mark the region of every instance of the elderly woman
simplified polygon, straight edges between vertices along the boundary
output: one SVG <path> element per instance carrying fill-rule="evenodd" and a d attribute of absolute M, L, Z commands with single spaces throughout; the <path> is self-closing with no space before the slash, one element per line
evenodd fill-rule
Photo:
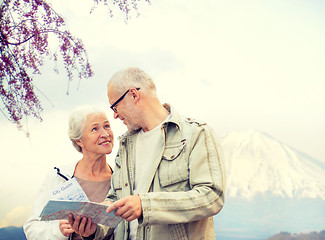
<path fill-rule="evenodd" d="M 105 113 L 91 106 L 82 106 L 77 108 L 71 113 L 69 121 L 69 136 L 73 145 L 82 155 L 82 159 L 67 165 L 56 167 L 50 171 L 41 188 L 29 217 L 24 225 L 24 231 L 28 240 L 41 239 L 82 239 L 79 235 L 73 231 L 68 221 L 64 219 L 55 221 L 44 222 L 40 220 L 40 213 L 50 198 L 52 190 L 57 186 L 72 178 L 76 179 L 87 196 L 90 201 L 97 202 L 102 202 L 105 198 L 111 185 L 110 181 L 112 173 L 112 169 L 108 164 L 106 160 L 106 154 L 112 153 L 113 143 L 113 133 L 109 122 Z"/>

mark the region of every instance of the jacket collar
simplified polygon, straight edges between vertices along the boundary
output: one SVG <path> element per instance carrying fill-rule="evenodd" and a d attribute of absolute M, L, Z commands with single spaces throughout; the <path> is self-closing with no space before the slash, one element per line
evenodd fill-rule
<path fill-rule="evenodd" d="M 164 108 L 170 113 L 170 117 L 168 121 L 164 124 L 167 125 L 173 125 L 179 130 L 181 130 L 180 123 L 182 118 L 180 114 L 176 111 L 174 107 L 173 107 L 169 104 L 165 103 L 164 105 L 163 103 Z"/>

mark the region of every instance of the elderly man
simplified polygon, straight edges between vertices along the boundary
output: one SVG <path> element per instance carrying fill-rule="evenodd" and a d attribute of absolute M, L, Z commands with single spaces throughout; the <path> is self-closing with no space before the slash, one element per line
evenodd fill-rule
<path fill-rule="evenodd" d="M 112 178 L 112 187 L 107 197 L 112 203 L 107 207 L 107 212 L 115 211 L 115 215 L 120 216 L 125 220 L 120 223 L 115 230 L 115 239 L 131 239 L 137 240 L 148 239 L 152 240 L 163 239 L 194 239 L 215 239 L 213 218 L 223 207 L 225 195 L 225 173 L 222 150 L 211 129 L 206 123 L 181 116 L 173 107 L 167 104 L 161 104 L 157 96 L 155 85 L 151 77 L 139 68 L 126 68 L 114 74 L 108 84 L 108 97 L 115 119 L 119 119 L 127 126 L 128 130 L 120 139 L 119 150 L 115 160 L 115 166 Z M 106 235 L 111 234 L 112 230 L 99 225 L 94 233 L 89 224 L 88 228 L 82 232 L 86 239 L 105 239 Z M 79 223 L 80 218 L 76 218 L 73 228 L 78 231 L 85 226 Z"/>

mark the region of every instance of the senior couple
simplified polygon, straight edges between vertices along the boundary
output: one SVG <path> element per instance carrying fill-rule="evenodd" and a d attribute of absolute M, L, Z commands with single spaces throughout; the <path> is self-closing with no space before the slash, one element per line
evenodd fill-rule
<path fill-rule="evenodd" d="M 105 113 L 93 107 L 83 106 L 76 109 L 71 113 L 69 121 L 69 136 L 73 145 L 82 155 L 81 159 L 68 165 L 57 167 L 50 171 L 41 188 L 29 217 L 24 225 L 24 230 L 28 240 L 39 239 L 104 239 L 131 240 L 206 239 L 215 239 L 213 216 L 222 209 L 225 197 L 225 172 L 222 151 L 213 131 L 206 123 L 181 116 L 172 106 L 160 103 L 156 93 L 156 87 L 150 76 L 139 68 L 130 67 L 115 73 L 108 83 L 107 94 L 115 119 L 119 118 L 129 130 L 119 138 L 119 146 L 113 170 L 107 163 L 106 156 L 112 152 L 114 140 L 112 129 Z M 115 211 L 115 215 L 120 216 L 124 219 L 115 229 L 92 223 L 90 219 L 69 215 L 69 219 L 45 222 L 40 220 L 39 215 L 49 199 L 49 194 L 52 188 L 74 177 L 83 189 L 90 201 L 107 203 L 107 212 Z"/>

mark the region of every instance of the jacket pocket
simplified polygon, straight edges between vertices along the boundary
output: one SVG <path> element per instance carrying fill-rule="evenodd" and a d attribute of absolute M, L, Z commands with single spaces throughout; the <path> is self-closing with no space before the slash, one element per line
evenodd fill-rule
<path fill-rule="evenodd" d="M 185 228 L 184 224 L 169 224 L 168 227 L 171 235 L 171 239 L 174 240 L 188 240 L 188 235 Z"/>
<path fill-rule="evenodd" d="M 188 178 L 189 174 L 188 169 L 188 162 L 184 154 L 184 149 L 186 145 L 186 141 L 185 139 L 180 142 L 172 143 L 166 145 L 159 168 L 158 172 L 160 185 L 163 189 L 164 187 L 166 191 L 178 191 L 182 189 L 186 189 L 186 186 L 188 186 Z"/>

